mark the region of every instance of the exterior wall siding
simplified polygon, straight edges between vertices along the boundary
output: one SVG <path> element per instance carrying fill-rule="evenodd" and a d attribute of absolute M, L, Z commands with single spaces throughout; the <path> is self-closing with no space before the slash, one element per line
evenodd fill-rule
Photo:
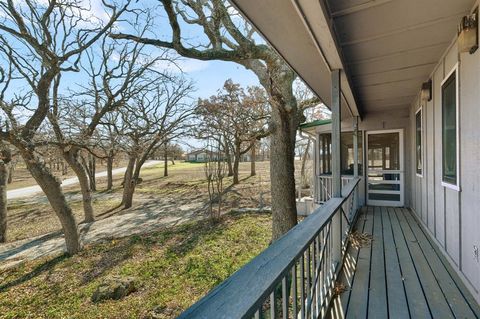
<path fill-rule="evenodd" d="M 411 207 L 415 212 L 426 228 L 441 248 L 453 267 L 464 280 L 475 298 L 480 302 L 480 259 L 474 253 L 475 248 L 480 249 L 480 117 L 480 49 L 473 54 L 466 53 L 458 54 L 457 43 L 453 42 L 435 68 L 431 76 L 433 83 L 432 101 L 422 104 L 423 135 L 422 139 L 423 157 L 423 177 L 416 175 L 415 146 L 415 113 L 420 104 L 418 99 L 412 103 L 410 110 L 411 135 L 411 163 L 410 167 L 413 180 L 410 195 L 412 202 Z M 441 84 L 445 77 L 458 64 L 459 98 L 458 116 L 459 146 L 459 167 L 460 191 L 455 190 L 442 186 L 442 115 Z"/>
<path fill-rule="evenodd" d="M 473 253 L 473 244 L 478 248 L 480 244 L 480 174 L 479 170 L 480 166 L 480 67 L 480 50 L 473 54 L 462 54 L 460 68 L 460 95 L 461 99 L 460 122 L 460 138 L 461 142 L 460 163 L 460 174 L 462 191 L 459 206 L 461 213 L 461 235 L 460 239 L 462 244 L 460 248 L 461 262 L 462 270 L 475 287 L 480 291 L 480 260 L 476 259 Z"/>
<path fill-rule="evenodd" d="M 444 68 L 442 62 L 433 74 L 433 99 L 435 112 L 434 113 L 434 125 L 435 131 L 433 132 L 428 131 L 423 134 L 428 135 L 433 135 L 434 139 L 435 157 L 439 160 L 435 163 L 434 172 L 434 178 L 436 182 L 434 186 L 435 196 L 435 237 L 443 248 L 445 248 L 445 201 L 444 188 L 441 184 L 442 176 L 442 166 L 441 162 L 442 156 L 442 139 L 435 134 L 441 134 L 442 119 L 441 108 L 441 88 L 439 84 L 442 82 L 444 75 Z"/>

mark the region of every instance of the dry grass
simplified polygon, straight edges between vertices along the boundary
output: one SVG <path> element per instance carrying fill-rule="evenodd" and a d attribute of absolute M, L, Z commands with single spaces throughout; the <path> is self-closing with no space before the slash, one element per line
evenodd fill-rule
<path fill-rule="evenodd" d="M 357 231 L 355 231 L 349 235 L 349 239 L 352 246 L 355 248 L 359 249 L 360 248 L 367 247 L 372 244 L 371 243 L 373 239 L 372 235 L 367 233 L 361 233 Z"/>
<path fill-rule="evenodd" d="M 208 200 L 203 164 L 179 163 L 169 167 L 169 177 L 163 177 L 163 164 L 144 168 L 141 174 L 143 181 L 137 188 L 134 198 L 134 208 L 127 210 L 112 210 L 120 204 L 123 189 L 120 184 L 123 178 L 122 174 L 114 176 L 114 189 L 106 192 L 106 178 L 98 178 L 97 183 L 97 191 L 94 195 L 93 204 L 97 219 L 102 219 L 117 214 L 127 213 L 137 209 L 144 209 L 145 205 L 158 209 L 193 202 L 204 203 Z M 8 224 L 8 241 L 14 241 L 42 235 L 61 230 L 61 225 L 43 193 L 31 197 L 9 201 Z M 257 176 L 249 177 L 249 163 L 241 163 L 240 172 L 241 184 L 229 188 L 225 199 L 224 208 L 225 212 L 233 208 L 257 207 L 261 200 L 260 193 L 264 193 L 262 198 L 265 205 L 270 205 L 269 182 L 269 166 L 267 162 L 257 164 Z M 65 194 L 71 206 L 77 221 L 83 221 L 83 210 L 81 196 L 78 186 L 70 186 L 65 188 Z M 232 182 L 232 178 L 227 178 L 224 183 L 228 187 Z"/>
<path fill-rule="evenodd" d="M 223 216 L 220 221 L 214 224 L 207 220 L 191 223 L 146 235 L 129 237 L 87 247 L 79 254 L 70 258 L 64 256 L 52 257 L 27 263 L 0 273 L 0 318 L 154 318 L 173 318 L 192 304 L 267 247 L 270 237 L 271 219 L 269 214 L 229 214 Z M 123 276 L 135 278 L 138 290 L 121 300 L 92 303 L 90 299 L 93 292 L 103 279 L 109 276 Z"/>
<path fill-rule="evenodd" d="M 336 282 L 333 291 L 333 297 L 336 297 L 340 295 L 344 292 L 349 290 L 350 288 L 345 285 L 342 283 Z"/>
<path fill-rule="evenodd" d="M 208 220 L 193 222 L 141 236 L 133 236 L 87 247 L 79 254 L 70 258 L 64 256 L 50 257 L 26 263 L 0 273 L 0 318 L 173 318 L 267 247 L 271 237 L 271 218 L 269 214 L 227 214 L 214 224 Z M 169 169 L 170 175 L 163 178 L 163 164 L 142 169 L 143 182 L 138 186 L 132 209 L 124 211 L 115 210 L 105 214 L 120 203 L 122 175 L 114 176 L 114 190 L 105 192 L 106 179 L 97 180 L 98 188 L 93 201 L 97 219 L 136 210 L 152 209 L 169 211 L 192 202 L 204 204 L 208 199 L 203 164 L 178 163 Z M 60 231 L 60 225 L 44 196 L 41 194 L 28 199 L 12 201 L 9 208 L 9 222 L 10 240 L 20 239 Z M 226 190 L 224 210 L 270 205 L 270 193 L 269 162 L 257 163 L 257 176 L 249 177 L 250 163 L 242 163 L 240 167 L 240 185 L 230 186 L 232 178 L 225 179 Z M 93 304 L 90 300 L 93 291 L 104 278 L 111 275 L 134 277 L 137 281 L 139 290 L 122 300 Z M 77 185 L 64 190 L 78 220 L 82 219 L 81 197 Z"/>
<path fill-rule="evenodd" d="M 12 190 L 20 188 L 32 186 L 36 185 L 35 181 L 27 169 L 24 163 L 21 161 L 16 165 L 15 169 L 12 183 L 7 186 L 8 190 Z M 52 168 L 52 172 L 57 178 L 64 179 L 74 177 L 76 176 L 70 168 L 69 168 L 66 175 L 63 175 L 61 170 L 57 170 Z M 106 171 L 106 162 L 97 161 L 96 170 L 97 172 Z M 124 167 L 126 164 L 126 160 L 118 160 L 114 162 L 114 168 Z"/>

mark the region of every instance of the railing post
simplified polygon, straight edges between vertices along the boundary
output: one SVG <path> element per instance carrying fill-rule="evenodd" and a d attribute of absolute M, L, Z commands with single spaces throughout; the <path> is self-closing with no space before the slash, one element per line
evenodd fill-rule
<path fill-rule="evenodd" d="M 332 169 L 332 196 L 337 198 L 341 197 L 341 148 L 340 142 L 341 128 L 341 98 L 340 75 L 340 70 L 332 70 L 332 101 L 331 105 L 332 117 L 332 161 L 331 165 Z"/>
<path fill-rule="evenodd" d="M 333 70 L 331 75 L 332 95 L 331 103 L 332 119 L 332 160 L 331 164 L 332 170 L 332 198 L 340 198 L 342 195 L 341 166 L 341 146 L 340 142 L 341 132 L 341 99 L 340 70 Z M 336 265 L 340 265 L 341 259 L 342 231 L 342 215 L 340 211 L 338 211 L 332 220 L 332 230 L 333 248 L 332 255 L 333 261 Z"/>
<path fill-rule="evenodd" d="M 319 186 L 320 186 L 318 181 L 319 179 L 319 175 L 320 169 L 319 160 L 320 156 L 319 151 L 320 153 L 319 147 L 319 143 L 320 135 L 316 132 L 314 143 L 314 150 L 313 154 L 314 162 L 314 173 L 315 171 L 314 178 L 314 184 L 313 182 L 314 188 L 314 195 L 315 203 L 318 204 L 319 202 L 319 195 L 320 191 Z"/>

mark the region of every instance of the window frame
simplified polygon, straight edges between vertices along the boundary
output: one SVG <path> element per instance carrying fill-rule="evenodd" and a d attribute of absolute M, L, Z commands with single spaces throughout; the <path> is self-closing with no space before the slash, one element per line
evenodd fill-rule
<path fill-rule="evenodd" d="M 416 169 L 415 167 L 416 176 L 422 178 L 423 178 L 424 166 L 424 148 L 423 141 L 424 143 L 423 124 L 423 106 L 420 106 L 415 113 L 415 163 Z M 421 171 L 419 174 L 418 169 L 418 156 L 417 149 L 416 149 L 418 145 L 417 134 L 417 116 L 419 112 L 420 114 L 420 136 L 421 134 L 420 141 L 420 151 L 421 167 Z"/>
<path fill-rule="evenodd" d="M 320 175 L 332 175 L 332 155 L 331 151 L 332 139 L 332 135 L 331 131 L 323 131 L 317 133 L 318 145 L 318 159 L 319 169 L 318 171 Z M 365 171 L 364 170 L 364 141 L 365 131 L 359 129 L 358 132 L 360 136 L 358 136 L 359 158 L 358 156 L 359 164 L 359 176 L 363 176 Z M 352 134 L 352 141 L 353 137 L 354 130 L 347 130 L 341 132 L 340 140 L 346 134 Z M 344 169 L 341 166 L 341 176 L 353 176 L 353 174 L 346 174 Z M 346 154 L 348 159 L 348 153 L 341 152 L 341 161 Z M 327 152 L 323 153 L 324 149 Z"/>
<path fill-rule="evenodd" d="M 461 191 L 460 184 L 460 149 L 459 118 L 460 117 L 459 110 L 460 112 L 459 105 L 460 100 L 459 97 L 459 80 L 458 63 L 456 63 L 452 69 L 447 74 L 444 78 L 441 83 L 441 101 L 442 133 L 442 173 L 441 184 L 443 187 L 451 189 L 457 191 Z M 444 121 L 443 116 L 443 94 L 444 84 L 450 80 L 453 75 L 455 76 L 455 94 L 456 92 L 455 101 L 456 101 L 455 114 L 456 120 L 455 118 L 456 128 L 455 132 L 456 134 L 456 182 L 455 184 L 445 181 L 444 180 L 444 140 L 443 135 L 444 131 L 443 126 Z"/>

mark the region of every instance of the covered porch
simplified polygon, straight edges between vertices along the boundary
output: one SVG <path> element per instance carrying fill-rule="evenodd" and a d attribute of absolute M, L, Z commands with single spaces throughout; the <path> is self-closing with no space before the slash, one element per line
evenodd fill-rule
<path fill-rule="evenodd" d="M 479 58 L 473 47 L 470 53 L 462 53 L 457 37 L 457 27 L 462 18 L 475 12 L 478 1 L 396 0 L 321 1 L 233 0 L 238 10 L 254 25 L 332 112 L 332 121 L 313 128 L 312 134 L 315 139 L 315 209 L 312 214 L 184 313 L 181 318 L 453 318 L 479 318 L 480 265 L 478 249 L 480 238 L 470 225 L 479 225 L 478 210 L 471 205 L 478 200 L 478 168 L 466 160 L 470 174 L 461 175 L 470 187 L 461 191 L 457 177 L 461 173 L 456 162 L 469 157 L 459 155 L 458 147 L 443 147 L 445 131 L 452 136 L 448 143 L 458 142 L 458 100 L 470 101 L 461 106 L 476 116 L 478 89 L 469 84 L 478 81 Z M 442 121 L 444 105 L 442 100 L 449 100 L 450 121 Z M 456 185 L 444 185 L 445 166 L 449 172 Z M 475 131 L 474 120 L 467 117 L 462 120 L 470 129 L 469 134 Z M 478 144 L 468 146 L 472 154 L 478 150 Z M 442 165 L 442 158 L 447 158 L 453 165 Z M 458 82 L 466 83 L 463 93 Z"/>
<path fill-rule="evenodd" d="M 337 284 L 338 295 L 334 297 L 329 314 L 331 318 L 479 318 L 480 308 L 443 255 L 429 238 L 425 230 L 410 210 L 403 208 L 368 206 L 361 209 L 352 234 L 372 234 L 366 238 L 354 238 L 346 253 L 345 260 Z"/>

